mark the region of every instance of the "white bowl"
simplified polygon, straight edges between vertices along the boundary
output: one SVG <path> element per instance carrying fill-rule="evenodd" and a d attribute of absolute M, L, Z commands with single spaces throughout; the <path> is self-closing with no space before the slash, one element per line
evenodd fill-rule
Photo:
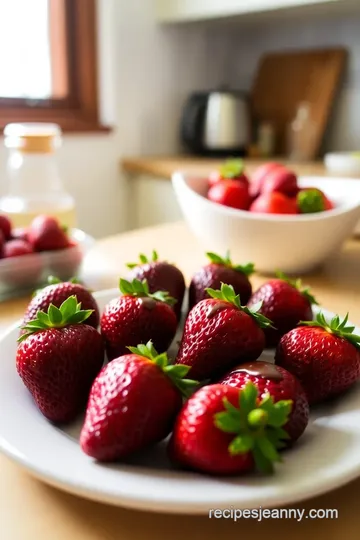
<path fill-rule="evenodd" d="M 324 160 L 325 165 L 327 169 L 331 174 L 340 175 L 360 176 L 360 152 L 342 152 L 338 153 L 329 153 L 325 155 Z"/>
<path fill-rule="evenodd" d="M 336 203 L 336 209 L 325 212 L 302 215 L 280 215 L 258 214 L 229 208 L 210 201 L 206 198 L 208 180 L 176 171 L 172 180 L 176 195 L 186 221 L 203 246 L 204 250 L 211 250 L 223 254 L 229 249 L 234 260 L 239 263 L 254 262 L 258 270 L 267 273 L 272 273 L 281 270 L 287 273 L 300 273 L 309 271 L 323 262 L 334 252 L 339 249 L 344 240 L 352 233 L 360 217 L 360 182 L 349 179 L 306 177 L 299 178 L 299 186 L 304 187 L 319 187 Z"/>

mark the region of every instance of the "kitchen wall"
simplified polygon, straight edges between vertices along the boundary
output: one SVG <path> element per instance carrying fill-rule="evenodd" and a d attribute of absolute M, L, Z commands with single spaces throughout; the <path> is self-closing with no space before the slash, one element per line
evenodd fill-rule
<path fill-rule="evenodd" d="M 250 88 L 257 64 L 262 54 L 271 50 L 279 50 L 299 48 L 324 47 L 339 45 L 347 47 L 350 52 L 349 63 L 325 143 L 324 149 L 335 150 L 360 150 L 360 36 L 359 32 L 360 22 L 360 17 L 332 17 L 326 20 L 317 17 L 313 20 L 305 19 L 293 19 L 289 18 L 277 20 L 273 16 L 269 22 L 256 24 L 252 23 L 250 27 L 236 27 L 233 23 L 229 29 L 231 45 L 229 52 L 228 72 L 231 74 L 229 82 L 238 87 L 246 89 Z"/>

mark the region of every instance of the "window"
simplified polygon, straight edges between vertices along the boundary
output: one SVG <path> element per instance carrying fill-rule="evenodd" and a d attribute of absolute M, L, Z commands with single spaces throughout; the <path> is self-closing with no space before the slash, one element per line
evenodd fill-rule
<path fill-rule="evenodd" d="M 104 130 L 99 121 L 97 85 L 96 38 L 96 0 L 0 0 L 0 128 L 12 121 L 50 121 L 58 123 L 66 131 L 85 131 Z"/>

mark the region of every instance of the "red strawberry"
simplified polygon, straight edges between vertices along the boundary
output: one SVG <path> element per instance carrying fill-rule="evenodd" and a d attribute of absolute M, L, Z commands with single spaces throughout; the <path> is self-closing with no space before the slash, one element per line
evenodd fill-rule
<path fill-rule="evenodd" d="M 83 310 L 92 310 L 91 314 L 86 320 L 86 324 L 95 328 L 99 327 L 100 317 L 98 306 L 94 298 L 88 289 L 87 289 L 75 279 L 66 282 L 62 282 L 54 276 L 48 278 L 48 285 L 43 288 L 36 291 L 26 310 L 23 321 L 24 326 L 27 322 L 36 318 L 38 310 L 47 311 L 50 304 L 54 304 L 58 309 L 64 301 L 71 296 L 75 295 Z"/>
<path fill-rule="evenodd" d="M 244 162 L 239 159 L 235 159 L 231 160 L 227 160 L 224 164 L 219 170 L 211 172 L 209 176 L 209 188 L 221 181 L 227 179 L 231 179 L 243 182 L 248 185 L 249 182 L 247 177 L 244 173 Z"/>
<path fill-rule="evenodd" d="M 3 254 L 4 258 L 19 257 L 19 256 L 28 255 L 34 253 L 32 246 L 27 241 L 21 240 L 17 240 L 9 240 L 4 246 L 3 250 Z"/>
<path fill-rule="evenodd" d="M 258 361 L 256 362 L 243 364 L 235 368 L 222 379 L 218 383 L 238 388 L 242 390 L 250 380 L 257 388 L 261 399 L 265 399 L 266 395 L 272 396 L 274 404 L 281 400 L 292 400 L 293 406 L 287 424 L 282 426 L 288 434 L 292 442 L 295 442 L 303 433 L 308 424 L 309 416 L 309 406 L 306 395 L 300 383 L 291 373 L 284 369 L 267 362 Z"/>
<path fill-rule="evenodd" d="M 300 213 L 312 213 L 321 212 L 335 208 L 333 204 L 322 191 L 316 188 L 308 188 L 300 191 L 297 196 L 297 205 Z"/>
<path fill-rule="evenodd" d="M 69 240 L 65 231 L 59 224 L 59 222 L 53 217 L 45 215 L 38 215 L 32 222 L 28 230 L 28 241 L 32 244 L 35 251 L 47 251 L 63 249 L 67 248 L 69 245 Z"/>
<path fill-rule="evenodd" d="M 265 473 L 273 471 L 273 463 L 281 460 L 278 450 L 285 446 L 284 442 L 289 436 L 281 426 L 286 425 L 292 405 L 291 401 L 278 401 L 275 405 L 271 396 L 267 395 L 260 401 L 256 386 L 249 382 L 243 390 L 220 384 L 206 386 L 197 391 L 185 404 L 176 421 L 169 447 L 169 452 L 174 462 L 184 467 L 211 474 L 232 475 L 244 473 L 257 469 Z"/>
<path fill-rule="evenodd" d="M 166 351 L 170 345 L 176 333 L 177 323 L 176 315 L 171 306 L 176 301 L 168 296 L 167 291 L 158 291 L 151 294 L 146 280 L 141 281 L 134 279 L 132 283 L 120 278 L 120 291 L 124 294 L 108 303 L 101 318 L 101 332 L 104 337 L 108 359 L 111 360 L 126 353 L 129 346 L 134 346 L 138 343 L 145 343 L 152 340 L 156 349 L 162 352 Z"/>
<path fill-rule="evenodd" d="M 185 366 L 169 366 L 166 354 L 158 355 L 151 342 L 136 348 L 130 347 L 130 353 L 115 359 L 105 366 L 95 380 L 91 390 L 84 425 L 81 432 L 80 441 L 81 448 L 85 453 L 98 460 L 109 461 L 125 458 L 136 452 L 165 438 L 171 431 L 176 417 L 182 405 L 182 393 L 186 394 L 197 382 L 183 379 L 188 370 Z"/>
<path fill-rule="evenodd" d="M 27 323 L 23 328 L 26 332 L 19 339 L 16 361 L 17 371 L 43 415 L 52 422 L 63 423 L 72 421 L 82 409 L 86 402 L 92 383 L 102 366 L 104 359 L 104 351 L 102 339 L 99 333 L 92 327 L 83 323 L 91 314 L 90 310 L 81 311 L 76 296 L 71 296 L 58 308 L 51 304 L 47 312 L 38 311 L 37 318 Z"/>
<path fill-rule="evenodd" d="M 304 288 L 300 279 L 292 280 L 288 278 L 282 273 L 278 273 L 279 279 L 272 279 L 261 286 L 252 296 L 247 305 L 251 308 L 257 308 L 260 302 L 259 312 L 263 315 L 271 319 L 274 328 L 268 328 L 264 329 L 267 347 L 273 347 L 277 345 L 282 335 L 295 328 L 301 320 L 309 320 L 313 318 L 312 305 L 317 303 L 309 288 Z"/>
<path fill-rule="evenodd" d="M 0 229 L 0 258 L 2 258 L 4 253 L 4 250 L 5 242 L 3 234 Z"/>
<path fill-rule="evenodd" d="M 11 233 L 12 225 L 10 219 L 5 215 L 0 215 L 0 231 L 1 231 L 3 235 L 5 240 L 9 240 L 11 237 Z"/>
<path fill-rule="evenodd" d="M 216 203 L 241 210 L 248 210 L 251 202 L 248 185 L 244 182 L 240 182 L 236 180 L 224 180 L 217 183 L 208 190 L 208 199 Z"/>
<path fill-rule="evenodd" d="M 189 292 L 189 306 L 190 310 L 196 304 L 202 300 L 209 297 L 206 291 L 207 288 L 218 289 L 221 287 L 221 283 L 226 283 L 232 286 L 236 294 L 240 295 L 240 298 L 243 304 L 247 304 L 252 292 L 252 287 L 248 278 L 255 270 L 253 262 L 245 265 L 238 265 L 232 264 L 229 251 L 224 258 L 214 253 L 209 252 L 205 253 L 211 262 L 194 274 L 191 281 Z"/>
<path fill-rule="evenodd" d="M 280 167 L 274 168 L 267 174 L 262 187 L 261 193 L 263 194 L 277 192 L 281 193 L 289 197 L 296 196 L 299 190 L 297 183 L 297 178 L 294 173 L 283 166 L 278 166 Z"/>
<path fill-rule="evenodd" d="M 300 381 L 307 395 L 310 404 L 320 402 L 345 391 L 360 378 L 360 354 L 359 349 L 360 337 L 353 334 L 354 326 L 347 326 L 348 316 L 341 322 L 337 315 L 328 324 L 323 314 L 319 313 L 315 321 L 301 322 L 303 326 L 297 327 L 282 337 L 277 349 L 275 358 L 276 364 L 283 367 L 295 375 Z"/>
<path fill-rule="evenodd" d="M 296 200 L 290 198 L 286 196 L 281 193 L 275 192 L 270 193 L 265 193 L 261 195 L 251 204 L 250 208 L 250 212 L 258 213 L 275 214 L 297 214 L 297 209 Z"/>
<path fill-rule="evenodd" d="M 209 378 L 213 380 L 233 367 L 240 363 L 257 359 L 263 350 L 265 343 L 265 337 L 262 328 L 269 325 L 270 321 L 255 311 L 251 311 L 246 307 L 241 306 L 239 297 L 231 286 L 222 283 L 221 290 L 217 291 L 207 288 L 207 293 L 212 297 L 198 303 L 190 312 L 186 321 L 184 331 L 176 361 L 177 364 L 184 364 L 191 367 L 189 374 L 194 378 L 201 380 Z"/>
<path fill-rule="evenodd" d="M 131 270 L 127 278 L 130 281 L 137 279 L 141 281 L 146 279 L 148 284 L 150 293 L 154 293 L 157 291 L 167 291 L 170 296 L 176 299 L 176 303 L 174 309 L 179 320 L 181 312 L 185 291 L 185 282 L 184 277 L 180 270 L 174 265 L 164 261 L 159 261 L 157 252 L 153 250 L 151 259 L 147 258 L 144 254 L 140 254 L 140 263 L 132 263 L 127 265 Z"/>
<path fill-rule="evenodd" d="M 264 164 L 257 168 L 251 176 L 250 189 L 250 194 L 253 199 L 257 198 L 261 193 L 267 177 L 274 170 L 283 167 L 281 164 L 277 163 L 270 162 Z"/>

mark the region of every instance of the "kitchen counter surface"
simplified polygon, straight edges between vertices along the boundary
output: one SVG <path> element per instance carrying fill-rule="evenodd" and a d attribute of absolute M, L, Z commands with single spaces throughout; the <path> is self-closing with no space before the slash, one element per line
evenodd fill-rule
<path fill-rule="evenodd" d="M 0 455 L 0 508 L 1 536 L 5 540 L 157 540 L 165 538 L 176 540 L 205 538 L 212 540 L 241 535 L 257 540 L 268 538 L 290 538 L 298 540 L 320 536 L 332 540 L 343 538 L 354 540 L 359 539 L 360 523 L 360 514 L 358 510 L 358 500 L 360 493 L 360 479 L 323 496 L 292 506 L 296 508 L 313 509 L 338 509 L 339 519 L 305 519 L 300 523 L 294 519 L 266 520 L 259 523 L 249 519 L 234 523 L 228 519 L 210 521 L 206 516 L 174 516 L 132 511 L 86 501 L 51 488 L 34 478 L 4 457 Z M 204 262 L 202 251 L 184 224 L 176 223 L 131 232 L 105 239 L 97 243 L 91 254 L 88 262 L 90 266 L 100 262 L 105 271 L 97 286 L 108 287 L 116 286 L 119 274 L 125 270 L 125 262 L 136 259 L 139 252 L 148 252 L 155 247 L 162 257 L 178 264 L 189 279 L 193 271 Z M 360 243 L 349 239 L 342 252 L 333 257 L 324 268 L 306 277 L 320 303 L 343 316 L 348 310 L 354 323 L 360 324 Z M 1 329 L 21 316 L 28 299 L 18 299 L 0 304 L 0 323 Z M 265 279 L 261 276 L 254 276 L 255 287 Z"/>
<path fill-rule="evenodd" d="M 206 174 L 210 171 L 219 167 L 224 160 L 208 158 L 201 158 L 190 156 L 154 156 L 142 157 L 138 157 L 130 157 L 124 158 L 121 162 L 121 166 L 122 170 L 133 175 L 146 175 L 164 179 L 169 181 L 173 172 L 177 170 L 202 174 Z M 308 163 L 289 163 L 289 166 L 298 174 L 307 175 L 323 176 L 327 174 L 326 170 L 322 162 L 310 162 Z M 269 160 L 259 160 L 245 159 L 246 169 L 250 174 L 255 168 Z M 282 159 L 271 158 L 271 161 L 276 161 L 287 164 L 288 162 Z"/>

